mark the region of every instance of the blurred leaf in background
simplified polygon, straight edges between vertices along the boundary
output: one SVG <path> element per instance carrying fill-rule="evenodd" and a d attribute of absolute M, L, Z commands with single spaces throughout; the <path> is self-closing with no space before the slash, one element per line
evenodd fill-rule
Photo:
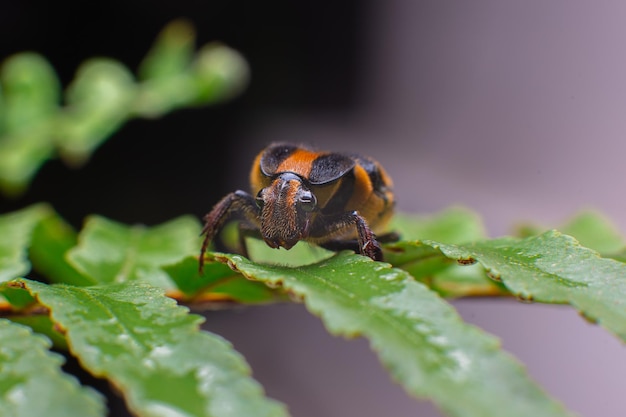
<path fill-rule="evenodd" d="M 111 59 L 99 58 L 89 59 L 78 68 L 75 78 L 63 93 L 57 75 L 44 57 L 34 53 L 20 53 L 6 59 L 0 69 L 0 191 L 10 197 L 23 193 L 38 170 L 47 160 L 59 156 L 70 166 L 79 166 L 85 163 L 96 149 L 128 120 L 135 117 L 154 118 L 183 107 L 208 105 L 231 98 L 239 93 L 247 86 L 249 69 L 245 59 L 238 53 L 225 45 L 214 43 L 202 47 L 195 53 L 195 32 L 190 23 L 179 19 L 165 27 L 139 68 L 139 81 L 123 64 Z"/>

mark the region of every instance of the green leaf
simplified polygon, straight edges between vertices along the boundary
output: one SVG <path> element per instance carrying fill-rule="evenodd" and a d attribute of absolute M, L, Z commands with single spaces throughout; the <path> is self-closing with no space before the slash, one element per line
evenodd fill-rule
<path fill-rule="evenodd" d="M 77 73 L 77 77 L 69 87 L 67 93 L 67 105 L 62 114 L 59 125 L 58 142 L 62 155 L 72 164 L 82 164 L 89 156 L 106 138 L 112 134 L 129 118 L 135 91 L 135 83 L 132 75 L 126 67 L 116 61 L 100 58 L 88 61 L 82 64 Z"/>
<path fill-rule="evenodd" d="M 302 241 L 298 242 L 295 246 L 288 250 L 281 248 L 272 248 L 259 238 L 249 236 L 245 238 L 245 243 L 249 258 L 257 262 L 262 263 L 289 266 L 299 266 L 314 263 L 330 257 L 335 253 L 319 246 Z M 220 238 L 228 249 L 227 252 L 239 252 L 239 226 L 237 222 L 231 222 L 223 228 Z"/>
<path fill-rule="evenodd" d="M 64 335 L 60 333 L 58 329 L 54 325 L 47 314 L 26 314 L 22 315 L 13 315 L 7 318 L 12 322 L 17 323 L 29 327 L 34 332 L 45 336 L 52 342 L 52 346 L 59 351 L 68 351 L 67 342 Z M 33 301 L 35 299 L 25 289 L 24 292 L 28 294 Z"/>
<path fill-rule="evenodd" d="M 203 276 L 199 274 L 197 254 L 200 248 L 199 225 L 196 219 L 189 216 L 179 218 L 158 226 L 150 228 L 140 225 L 128 226 L 96 216 L 89 218 L 78 240 L 74 230 L 44 203 L 15 212 L 0 216 L 0 282 L 27 275 L 33 264 L 36 271 L 52 282 L 83 286 L 131 280 L 144 280 L 168 290 L 168 294 L 182 301 L 193 303 L 228 301 L 243 303 L 263 303 L 275 301 L 279 296 L 262 284 L 250 281 L 219 263 L 207 263 Z M 3 294 L 15 309 L 29 304 L 32 300 L 22 297 L 14 298 L 11 290 L 4 289 Z"/>
<path fill-rule="evenodd" d="M 50 134 L 44 129 L 34 128 L 28 132 L 20 132 L 0 138 L 0 190 L 7 195 L 11 197 L 16 197 L 24 192 L 28 184 L 36 174 L 42 164 L 53 156 L 53 143 Z"/>
<path fill-rule="evenodd" d="M 38 54 L 30 53 L 19 53 L 6 60 L 3 64 L 0 76 L 3 87 L 5 103 L 5 128 L 7 132 L 16 132 L 27 129 L 36 124 L 46 121 L 49 116 L 53 114 L 60 102 L 60 85 L 54 70 L 46 60 Z"/>
<path fill-rule="evenodd" d="M 597 252 L 581 246 L 575 239 L 556 231 L 549 231 L 538 236 L 522 239 L 505 238 L 466 245 L 449 245 L 425 240 L 423 244 L 441 251 L 445 256 L 455 259 L 474 259 L 484 266 L 491 277 L 501 281 L 514 294 L 522 299 L 548 303 L 569 303 L 579 310 L 586 318 L 596 321 L 626 342 L 626 264 L 610 259 L 602 258 Z"/>
<path fill-rule="evenodd" d="M 303 241 L 299 242 L 289 250 L 282 248 L 272 248 L 266 244 L 263 240 L 254 238 L 246 238 L 246 244 L 250 259 L 261 263 L 288 266 L 299 266 L 314 263 L 330 257 L 335 253 L 333 252 L 312 244 Z"/>
<path fill-rule="evenodd" d="M 80 386 L 74 378 L 62 372 L 60 368 L 63 358 L 59 355 L 49 352 L 50 342 L 42 336 L 34 334 L 26 327 L 0 318 L 0 338 L 2 345 L 0 352 L 0 408 L 2 415 L 16 417 L 74 417 L 105 416 L 104 401 L 96 392 Z"/>
<path fill-rule="evenodd" d="M 405 271 L 390 268 L 387 264 L 373 262 L 365 257 L 344 252 L 317 264 L 293 268 L 256 264 L 239 255 L 216 254 L 217 259 L 228 263 L 246 276 L 274 286 L 281 285 L 285 290 L 302 298 L 310 311 L 320 316 L 331 333 L 350 337 L 361 335 L 367 338 L 393 376 L 413 395 L 430 398 L 451 416 L 493 416 L 562 416 L 569 415 L 559 404 L 548 398 L 536 384 L 532 382 L 518 363 L 501 349 L 496 339 L 463 322 L 451 306 L 423 285 L 414 281 Z"/>
<path fill-rule="evenodd" d="M 11 281 L 0 284 L 0 293 L 5 299 L 8 303 L 7 310 L 21 310 L 27 308 L 32 305 L 36 303 L 36 300 L 31 296 L 29 292 L 18 286 L 6 285 L 13 283 Z M 8 316 L 12 318 L 14 317 Z"/>
<path fill-rule="evenodd" d="M 190 71 L 191 64 L 193 59 L 195 35 L 193 27 L 185 20 L 176 20 L 166 26 L 160 34 L 139 68 L 139 78 L 142 79 L 134 105 L 134 112 L 145 117 L 157 117 L 195 100 L 197 93 Z"/>
<path fill-rule="evenodd" d="M 227 266 L 221 263 L 209 262 L 205 264 L 202 276 L 198 271 L 198 257 L 188 257 L 178 263 L 162 268 L 176 284 L 178 288 L 184 295 L 176 298 L 187 302 L 194 303 L 217 301 L 232 301 L 249 304 L 264 303 L 274 301 L 278 298 L 276 294 L 261 283 L 248 280 L 241 275 L 234 272 Z"/>
<path fill-rule="evenodd" d="M 0 84 L 0 135 L 1 135 L 5 132 L 6 126 L 6 110 L 5 99 L 3 93 L 3 89 L 1 83 Z"/>
<path fill-rule="evenodd" d="M 484 227 L 479 217 L 474 213 L 462 208 L 451 208 L 433 215 L 410 215 L 403 213 L 398 213 L 394 216 L 389 229 L 399 233 L 401 241 L 397 244 L 393 243 L 386 246 L 389 250 L 385 253 L 385 260 L 395 266 L 406 264 L 416 260 L 432 257 L 434 253 L 429 249 L 409 244 L 402 244 L 406 242 L 427 239 L 451 243 L 460 243 L 474 241 L 485 237 Z"/>
<path fill-rule="evenodd" d="M 66 283 L 76 285 L 92 285 L 97 283 L 96 280 L 77 271 L 73 266 L 68 263 L 66 256 L 67 252 L 77 244 L 77 238 L 76 233 L 71 226 L 66 223 L 59 215 L 49 210 L 48 214 L 39 221 L 34 229 L 31 239 L 30 252 L 30 258 L 36 271 L 40 273 L 52 282 L 61 283 Z"/>
<path fill-rule="evenodd" d="M 238 94 L 247 86 L 249 78 L 249 68 L 247 63 L 243 57 L 233 49 L 218 43 L 215 43 L 204 46 L 199 50 L 193 63 L 191 74 L 194 84 L 195 91 L 197 92 L 195 99 L 197 105 L 212 103 L 221 100 L 229 99 Z"/>
<path fill-rule="evenodd" d="M 235 352 L 229 344 L 219 337 L 198 329 L 201 317 L 189 314 L 186 308 L 178 306 L 174 300 L 164 296 L 162 291 L 143 283 L 110 284 L 105 286 L 77 287 L 60 284 L 51 286 L 24 279 L 25 286 L 50 310 L 53 321 L 65 329 L 71 352 L 79 358 L 83 366 L 94 375 L 106 378 L 119 388 L 131 410 L 138 415 L 153 416 L 157 415 L 234 417 L 249 416 L 287 416 L 283 406 L 265 397 L 260 386 L 249 376 L 250 370 L 240 355 Z"/>
<path fill-rule="evenodd" d="M 97 282 L 81 274 L 68 264 L 64 256 L 68 249 L 76 244 L 75 232 L 46 204 L 37 204 L 18 211 L 6 214 L 0 216 L 0 282 L 7 281 L 27 274 L 31 269 L 31 264 L 26 256 L 29 255 L 35 269 L 53 282 L 64 282 L 79 285 L 89 285 Z"/>
<path fill-rule="evenodd" d="M 44 162 L 52 156 L 53 150 L 51 117 L 60 103 L 60 89 L 59 82 L 53 69 L 41 56 L 31 53 L 17 54 L 6 60 L 1 69 L 0 76 L 4 93 L 4 103 L 0 109 L 3 113 L 0 117 L 1 121 L 0 138 L 0 186 L 8 195 L 16 195 L 22 192 L 27 184 Z"/>
<path fill-rule="evenodd" d="M 199 235 L 200 227 L 198 221 L 190 216 L 181 217 L 158 226 L 148 228 L 142 225 L 128 226 L 97 216 L 88 218 L 83 229 L 79 235 L 79 244 L 68 252 L 69 262 L 81 273 L 92 278 L 99 284 L 137 280 L 142 280 L 168 290 L 175 289 L 174 283 L 160 267 L 176 263 L 189 256 L 197 254 L 200 243 Z"/>
<path fill-rule="evenodd" d="M 390 229 L 400 233 L 402 241 L 385 245 L 385 260 L 395 266 L 406 270 L 414 277 L 445 297 L 500 295 L 506 292 L 502 286 L 487 278 L 481 266 L 461 267 L 457 263 L 441 257 L 439 252 L 433 248 L 414 243 L 422 239 L 432 239 L 440 242 L 455 243 L 461 243 L 479 240 L 485 238 L 485 229 L 478 215 L 466 209 L 460 208 L 450 208 L 434 215 L 409 215 L 400 213 L 394 217 Z"/>
<path fill-rule="evenodd" d="M 604 254 L 612 254 L 620 251 L 626 248 L 626 244 L 624 239 L 617 231 L 617 227 L 606 218 L 599 213 L 591 212 L 585 212 L 578 215 L 564 226 L 560 231 L 577 239 L 581 245 L 589 248 Z"/>
<path fill-rule="evenodd" d="M 558 229 L 563 233 L 572 236 L 578 240 L 581 245 L 597 251 L 605 255 L 616 253 L 626 248 L 626 242 L 623 237 L 617 232 L 617 228 L 609 219 L 597 212 L 589 211 L 585 211 L 580 213 Z M 546 230 L 540 227 L 531 225 L 524 225 L 518 229 L 518 234 L 522 237 L 528 237 L 540 234 Z"/>
<path fill-rule="evenodd" d="M 479 216 L 475 213 L 465 208 L 459 207 L 451 207 L 437 213 L 429 215 L 419 215 L 403 213 L 396 213 L 392 219 L 389 229 L 398 232 L 403 241 L 429 239 L 454 243 L 459 243 L 477 240 L 486 237 L 485 228 Z"/>
<path fill-rule="evenodd" d="M 12 213 L 6 214 L 0 216 L 0 282 L 7 281 L 23 275 L 30 271 L 30 263 L 27 258 L 27 250 L 31 242 L 31 237 L 33 230 L 39 222 L 51 212 L 47 205 L 35 205 Z"/>
<path fill-rule="evenodd" d="M 195 257 L 187 257 L 180 262 L 163 268 L 177 285 L 178 289 L 188 296 L 192 296 L 197 294 L 207 287 L 211 286 L 222 280 L 227 279 L 236 275 L 230 268 L 220 263 L 213 262 L 205 264 L 202 276 L 198 271 L 198 259 Z"/>
<path fill-rule="evenodd" d="M 0 69 L 0 190 L 9 195 L 21 194 L 44 161 L 61 155 L 67 164 L 75 166 L 85 163 L 97 147 L 132 117 L 156 117 L 181 107 L 205 105 L 232 98 L 247 86 L 250 70 L 244 58 L 234 50 L 219 44 L 206 45 L 194 54 L 194 34 L 191 25 L 183 21 L 176 21 L 165 28 L 141 66 L 142 82 L 137 82 L 129 70 L 119 62 L 104 58 L 91 59 L 80 66 L 75 77 L 62 98 L 60 85 L 52 66 L 42 57 L 33 53 L 20 53 L 6 60 Z"/>
<path fill-rule="evenodd" d="M 619 251 L 603 255 L 609 258 L 610 258 L 623 263 L 626 263 L 626 248 L 619 250 Z"/>
<path fill-rule="evenodd" d="M 179 19 L 168 24 L 157 37 L 152 47 L 140 65 L 138 72 L 140 80 L 166 79 L 180 75 L 185 73 L 191 63 L 194 53 L 195 31 L 192 25 L 186 20 Z"/>

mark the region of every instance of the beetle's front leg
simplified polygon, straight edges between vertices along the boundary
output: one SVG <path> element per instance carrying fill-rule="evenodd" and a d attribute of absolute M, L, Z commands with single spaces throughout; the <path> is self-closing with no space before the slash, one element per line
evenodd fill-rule
<path fill-rule="evenodd" d="M 199 258 L 199 270 L 202 274 L 204 263 L 204 255 L 210 243 L 229 220 L 239 220 L 258 227 L 259 209 L 253 197 L 244 191 L 239 190 L 227 195 L 215 205 L 211 211 L 203 217 L 205 223 L 201 233 L 204 237 Z"/>
<path fill-rule="evenodd" d="M 359 246 L 359 250 L 361 254 L 367 256 L 375 261 L 383 261 L 383 256 L 382 250 L 376 239 L 375 235 L 368 226 L 364 219 L 357 212 L 353 212 L 354 220 L 357 230 Z"/>
<path fill-rule="evenodd" d="M 330 235 L 353 225 L 357 228 L 357 241 L 351 240 L 331 240 L 320 244 L 322 247 L 333 250 L 348 248 L 353 249 L 355 242 L 359 248 L 355 251 L 376 261 L 382 261 L 383 257 L 382 250 L 377 240 L 375 235 L 371 230 L 362 216 L 360 216 L 356 211 L 344 213 L 335 218 L 330 218 L 318 223 L 322 225 L 321 230 L 316 230 L 311 237 L 327 235 Z"/>

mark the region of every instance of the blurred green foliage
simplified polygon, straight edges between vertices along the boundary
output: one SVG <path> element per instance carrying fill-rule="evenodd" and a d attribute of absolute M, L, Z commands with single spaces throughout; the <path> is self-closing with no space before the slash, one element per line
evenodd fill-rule
<path fill-rule="evenodd" d="M 141 64 L 136 78 L 123 64 L 107 58 L 92 58 L 78 68 L 75 78 L 64 91 L 52 67 L 41 55 L 29 52 L 21 53 L 6 59 L 0 67 L 0 191 L 9 196 L 16 196 L 24 191 L 41 166 L 49 159 L 59 157 L 71 166 L 79 166 L 86 162 L 94 150 L 131 118 L 155 118 L 182 107 L 202 106 L 229 99 L 241 91 L 248 83 L 248 66 L 243 57 L 231 48 L 217 43 L 208 44 L 196 50 L 194 28 L 188 23 L 179 19 L 166 26 Z"/>

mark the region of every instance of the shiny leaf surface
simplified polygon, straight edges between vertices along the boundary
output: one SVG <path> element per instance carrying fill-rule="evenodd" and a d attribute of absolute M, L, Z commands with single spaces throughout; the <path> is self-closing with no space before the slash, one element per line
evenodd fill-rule
<path fill-rule="evenodd" d="M 248 277 L 273 285 L 279 285 L 289 292 L 302 298 L 310 311 L 320 316 L 331 333 L 349 337 L 362 336 L 367 338 L 393 376 L 410 394 L 431 399 L 451 416 L 562 416 L 569 415 L 559 404 L 547 397 L 537 385 L 531 381 L 522 368 L 515 360 L 501 350 L 496 339 L 463 322 L 451 306 L 423 285 L 415 281 L 405 272 L 354 254 L 343 252 L 327 260 L 311 265 L 294 268 L 256 264 L 238 255 L 215 254 L 218 259 L 229 264 Z"/>
<path fill-rule="evenodd" d="M 474 213 L 466 209 L 458 208 L 451 208 L 433 215 L 411 215 L 400 213 L 393 220 L 390 229 L 398 232 L 403 240 L 385 245 L 385 261 L 405 270 L 418 280 L 424 283 L 444 297 L 481 296 L 503 295 L 506 291 L 502 286 L 487 278 L 482 267 L 478 266 L 460 266 L 458 262 L 441 257 L 439 252 L 431 247 L 417 244 L 421 239 L 431 239 L 438 242 L 455 243 L 462 243 L 485 239 L 484 227 L 479 217 Z"/>
<path fill-rule="evenodd" d="M 592 211 L 586 211 L 580 213 L 564 224 L 557 228 L 560 232 L 571 236 L 577 239 L 581 245 L 600 252 L 604 256 L 611 257 L 626 250 L 626 240 L 619 234 L 615 225 L 607 218 L 600 213 Z M 548 229 L 530 224 L 526 224 L 517 228 L 517 235 L 521 237 L 529 237 L 541 234 Z"/>
<path fill-rule="evenodd" d="M 50 342 L 43 336 L 33 334 L 29 328 L 0 318 L 0 339 L 2 343 L 0 350 L 0 414 L 4 416 L 19 417 L 92 417 L 105 416 L 104 398 L 90 389 L 80 386 L 77 380 L 61 371 L 62 356 L 49 352 Z"/>
<path fill-rule="evenodd" d="M 49 208 L 44 205 L 36 205 L 16 212 L 5 214 L 0 216 L 0 282 L 7 281 L 28 273 L 30 270 L 30 263 L 27 257 L 33 231 L 39 222 L 45 217 L 50 214 Z"/>
<path fill-rule="evenodd" d="M 198 271 L 198 259 L 194 257 L 189 257 L 176 264 L 170 265 L 163 268 L 183 295 L 175 298 L 194 304 L 198 303 L 216 301 L 231 301 L 248 304 L 264 303 L 274 301 L 279 298 L 278 294 L 271 290 L 261 283 L 248 280 L 240 274 L 235 273 L 226 265 L 216 262 L 206 262 L 202 275 Z"/>
<path fill-rule="evenodd" d="M 68 259 L 81 273 L 92 278 L 99 284 L 137 280 L 144 280 L 165 289 L 175 289 L 174 284 L 160 267 L 178 262 L 186 257 L 197 254 L 200 240 L 198 236 L 200 228 L 198 221 L 191 217 L 182 217 L 151 228 L 139 225 L 129 226 L 96 216 L 92 216 L 86 221 L 85 226 L 79 235 L 79 244 L 68 252 Z"/>
<path fill-rule="evenodd" d="M 505 238 L 465 245 L 449 245 L 425 240 L 423 244 L 441 251 L 445 256 L 455 259 L 475 259 L 487 270 L 490 276 L 501 281 L 513 293 L 522 299 L 548 303 L 567 303 L 573 305 L 588 319 L 594 320 L 626 341 L 626 264 L 612 259 L 603 258 L 596 252 L 582 246 L 573 238 L 556 231 L 549 231 L 538 236 L 522 239 Z"/>
<path fill-rule="evenodd" d="M 188 314 L 187 308 L 178 306 L 174 300 L 164 296 L 162 291 L 143 283 L 131 282 L 90 287 L 78 287 L 59 284 L 51 286 L 24 279 L 24 284 L 39 301 L 50 309 L 52 320 L 65 330 L 71 352 L 80 359 L 82 365 L 94 375 L 108 379 L 123 394 L 130 409 L 140 416 L 200 416 L 207 417 L 274 416 L 278 417 L 288 415 L 283 406 L 265 397 L 259 384 L 250 377 L 250 369 L 240 355 L 233 350 L 232 346 L 218 336 L 199 330 L 200 317 Z"/>
<path fill-rule="evenodd" d="M 89 276 L 81 274 L 76 268 L 69 263 L 66 256 L 67 252 L 77 244 L 77 234 L 69 224 L 50 209 L 47 214 L 38 222 L 32 233 L 29 256 L 35 270 L 51 282 L 64 283 L 76 285 L 92 285 L 98 283 L 95 279 Z"/>

